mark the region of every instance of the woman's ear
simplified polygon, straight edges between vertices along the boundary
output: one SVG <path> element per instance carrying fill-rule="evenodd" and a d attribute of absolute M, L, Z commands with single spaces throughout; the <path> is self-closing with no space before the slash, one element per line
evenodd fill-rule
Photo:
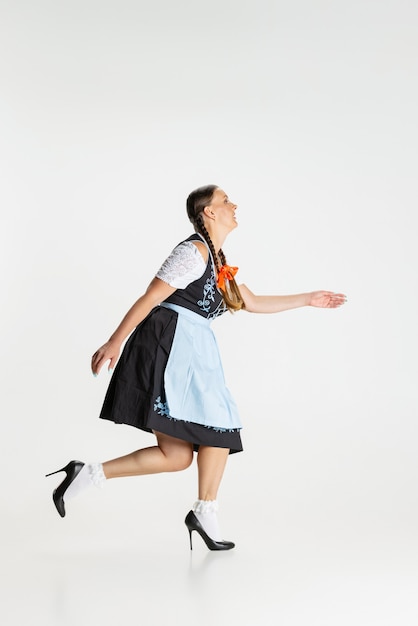
<path fill-rule="evenodd" d="M 215 218 L 215 214 L 212 207 L 208 206 L 206 206 L 205 208 L 204 206 L 203 212 L 205 216 L 212 220 Z"/>

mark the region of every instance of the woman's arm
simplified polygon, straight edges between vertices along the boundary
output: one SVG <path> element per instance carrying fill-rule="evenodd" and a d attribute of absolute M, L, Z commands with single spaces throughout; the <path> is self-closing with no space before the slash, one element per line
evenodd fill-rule
<path fill-rule="evenodd" d="M 91 367 L 93 374 L 97 375 L 106 361 L 110 360 L 109 366 L 109 370 L 113 369 L 119 357 L 121 345 L 128 336 L 145 318 L 153 308 L 162 302 L 177 290 L 158 278 L 154 278 L 143 295 L 138 299 L 126 314 L 117 328 L 106 343 L 96 351 L 92 358 Z"/>
<path fill-rule="evenodd" d="M 254 313 L 275 313 L 305 306 L 311 306 L 325 308 L 337 308 L 346 302 L 346 295 L 327 291 L 318 291 L 292 295 L 259 296 L 250 291 L 246 285 L 242 284 L 239 288 L 245 303 L 245 310 Z"/>

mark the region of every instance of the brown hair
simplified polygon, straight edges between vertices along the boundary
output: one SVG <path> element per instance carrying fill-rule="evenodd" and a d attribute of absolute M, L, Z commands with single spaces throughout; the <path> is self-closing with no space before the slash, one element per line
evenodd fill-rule
<path fill-rule="evenodd" d="M 216 255 L 215 247 L 205 226 L 202 214 L 205 207 L 210 205 L 214 193 L 219 187 L 215 185 L 208 185 L 199 188 L 190 193 L 187 199 L 187 214 L 196 231 L 202 235 L 207 243 L 213 258 L 217 272 L 219 273 L 220 269 L 219 259 L 222 265 L 226 265 L 226 258 L 221 248 Z M 244 308 L 244 302 L 237 284 L 234 278 L 231 280 L 225 280 L 225 288 L 222 292 L 224 301 L 228 309 L 232 312 Z"/>

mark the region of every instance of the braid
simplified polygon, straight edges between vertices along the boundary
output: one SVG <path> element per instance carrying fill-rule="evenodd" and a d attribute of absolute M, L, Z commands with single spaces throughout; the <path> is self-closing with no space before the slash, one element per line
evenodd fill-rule
<path fill-rule="evenodd" d="M 229 309 L 233 311 L 238 310 L 246 307 L 244 302 L 238 286 L 234 277 L 232 280 L 226 281 L 226 285 L 227 289 L 224 295 L 224 299 Z M 222 249 L 220 249 L 218 254 L 221 261 L 222 265 L 227 265 L 226 257 Z"/>
<path fill-rule="evenodd" d="M 225 284 L 227 288 L 223 292 L 223 299 L 228 309 L 232 312 L 244 308 L 244 302 L 237 284 L 234 278 L 231 280 L 227 280 Z M 217 272 L 219 273 L 220 269 L 218 258 L 218 255 L 222 265 L 226 265 L 226 258 L 221 248 L 217 255 L 212 241 L 203 221 L 202 215 L 200 212 L 195 219 L 196 230 L 201 233 L 208 245 L 214 261 Z"/>
<path fill-rule="evenodd" d="M 207 230 L 204 225 L 203 218 L 200 212 L 196 219 L 196 224 L 198 231 L 202 234 L 208 245 L 212 255 L 215 265 L 215 266 L 218 273 L 220 269 L 218 257 L 216 253 L 213 243 Z"/>

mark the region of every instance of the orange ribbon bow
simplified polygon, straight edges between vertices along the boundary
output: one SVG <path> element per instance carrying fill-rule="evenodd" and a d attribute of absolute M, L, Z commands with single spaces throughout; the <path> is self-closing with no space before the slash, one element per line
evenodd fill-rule
<path fill-rule="evenodd" d="M 225 279 L 232 280 L 238 270 L 238 267 L 234 267 L 227 265 L 223 265 L 218 272 L 217 283 L 218 288 L 225 291 Z"/>

